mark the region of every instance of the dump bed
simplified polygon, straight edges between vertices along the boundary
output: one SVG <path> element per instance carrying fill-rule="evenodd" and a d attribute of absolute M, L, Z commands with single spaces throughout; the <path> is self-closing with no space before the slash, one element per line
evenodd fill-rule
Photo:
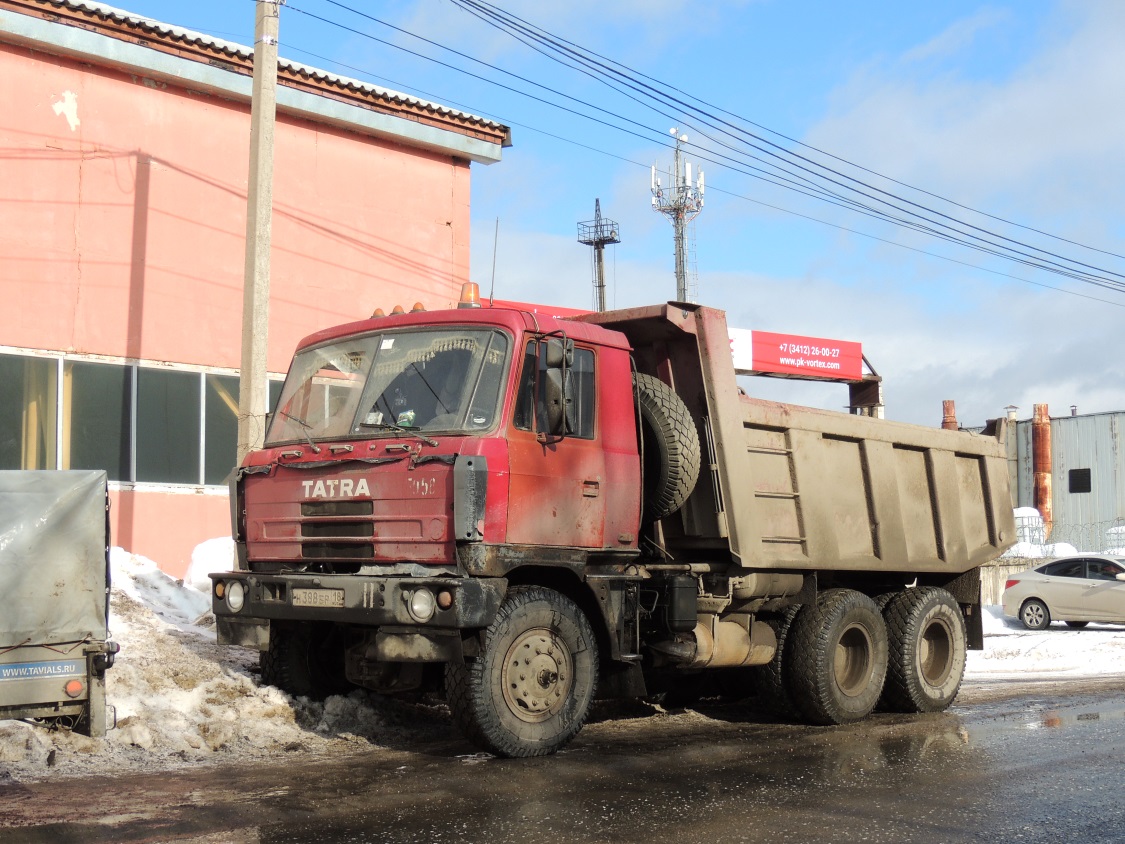
<path fill-rule="evenodd" d="M 960 573 L 996 557 L 1016 541 L 1004 445 L 1005 420 L 993 420 L 982 434 L 944 430 L 755 399 L 738 390 L 724 312 L 694 305 L 673 304 L 580 317 L 624 332 L 634 347 L 638 368 L 672 384 L 694 416 L 705 451 L 698 485 L 684 508 L 660 525 L 668 549 L 715 557 L 728 555 L 749 568 Z"/>

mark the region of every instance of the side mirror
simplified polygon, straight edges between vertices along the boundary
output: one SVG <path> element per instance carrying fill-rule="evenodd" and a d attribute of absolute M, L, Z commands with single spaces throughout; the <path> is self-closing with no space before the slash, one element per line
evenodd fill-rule
<path fill-rule="evenodd" d="M 552 337 L 547 339 L 544 345 L 544 364 L 547 369 L 569 368 L 572 364 L 573 358 L 573 342 L 564 337 L 562 338 Z"/>
<path fill-rule="evenodd" d="M 574 428 L 573 403 L 570 370 L 573 359 L 573 342 L 566 338 L 551 337 L 546 339 L 541 348 L 542 374 L 540 405 L 544 429 L 539 432 L 541 437 L 563 437 Z"/>

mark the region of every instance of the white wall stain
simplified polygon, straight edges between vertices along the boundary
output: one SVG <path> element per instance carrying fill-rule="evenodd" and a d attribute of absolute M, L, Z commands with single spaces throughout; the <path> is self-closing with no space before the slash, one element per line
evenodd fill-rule
<path fill-rule="evenodd" d="M 76 131 L 81 122 L 77 113 L 77 95 L 73 92 L 68 90 L 63 92 L 61 101 L 55 102 L 52 107 L 55 114 L 64 116 L 72 132 Z"/>

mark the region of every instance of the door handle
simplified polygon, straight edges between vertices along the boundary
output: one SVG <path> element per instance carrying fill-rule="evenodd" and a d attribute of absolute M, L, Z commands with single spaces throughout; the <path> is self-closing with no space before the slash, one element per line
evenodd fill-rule
<path fill-rule="evenodd" d="M 596 481 L 587 480 L 583 482 L 583 488 L 582 493 L 584 497 L 590 497 L 595 498 L 599 496 L 600 492 L 600 482 Z"/>

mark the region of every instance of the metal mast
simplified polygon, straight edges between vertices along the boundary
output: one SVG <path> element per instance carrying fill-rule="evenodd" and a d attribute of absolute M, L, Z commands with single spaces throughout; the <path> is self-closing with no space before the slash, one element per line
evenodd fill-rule
<path fill-rule="evenodd" d="M 618 224 L 614 221 L 602 218 L 600 208 L 600 199 L 595 199 L 595 218 L 590 221 L 578 223 L 578 242 L 594 247 L 595 263 L 595 275 L 594 284 L 597 302 L 597 311 L 602 312 L 606 311 L 605 290 L 604 249 L 605 244 L 616 244 L 620 242 Z"/>
<path fill-rule="evenodd" d="M 663 187 L 662 178 L 657 176 L 657 167 L 653 165 L 651 178 L 652 208 L 668 217 L 674 228 L 675 268 L 677 286 L 677 301 L 689 301 L 687 225 L 703 208 L 704 178 L 702 170 L 698 171 L 696 183 L 692 182 L 691 163 L 683 160 L 682 145 L 688 141 L 687 135 L 680 135 L 676 127 L 669 131 L 676 139 L 673 170 L 668 175 L 668 188 Z"/>

